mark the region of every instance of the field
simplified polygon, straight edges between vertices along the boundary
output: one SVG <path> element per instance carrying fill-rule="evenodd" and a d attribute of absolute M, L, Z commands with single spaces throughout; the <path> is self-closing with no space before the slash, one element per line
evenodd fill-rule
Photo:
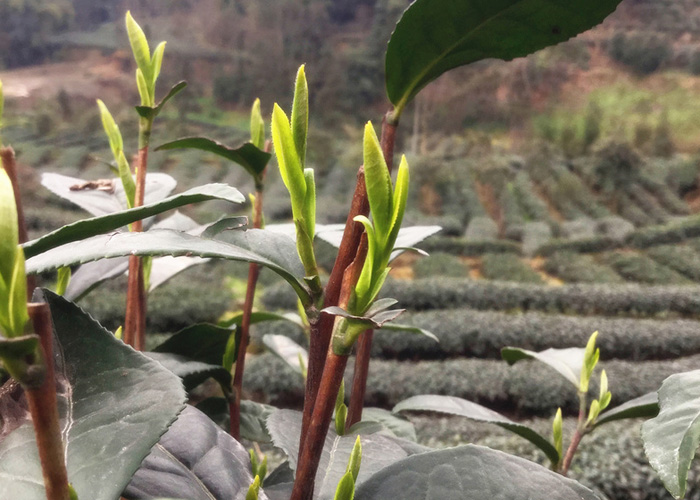
<path fill-rule="evenodd" d="M 555 70 L 562 54 L 586 52 L 586 63 L 566 60 L 568 79 L 555 89 L 533 90 L 512 129 L 501 114 L 517 108 L 516 86 L 499 90 L 510 96 L 503 110 L 490 99 L 487 111 L 498 115 L 473 124 L 469 115 L 449 118 L 443 114 L 452 101 L 429 95 L 424 105 L 449 124 L 434 136 L 426 132 L 432 122 L 413 115 L 414 129 L 399 139 L 411 165 L 412 185 L 405 225 L 440 225 L 443 231 L 418 245 L 430 255 L 405 254 L 396 261 L 382 296 L 396 298 L 406 311 L 399 322 L 433 331 L 439 342 L 407 332 L 379 332 L 374 339 L 366 405 L 389 409 L 410 396 L 429 393 L 458 396 L 492 408 L 550 435 L 552 417 L 560 406 L 565 414 L 565 429 L 573 430 L 578 401 L 574 392 L 548 369 L 530 362 L 510 367 L 499 358 L 502 347 L 515 346 L 536 350 L 584 346 L 592 332 L 600 331 L 601 365 L 608 373 L 614 406 L 657 389 L 668 375 L 697 368 L 700 359 L 700 184 L 698 75 L 669 56 L 659 71 L 642 78 L 612 54 L 610 26 L 604 25 L 599 32 L 533 58 L 515 61 L 534 77 Z M 37 237 L 86 215 L 42 186 L 41 175 L 50 172 L 81 179 L 111 178 L 109 147 L 93 102 L 96 97 L 117 101 L 129 98 L 122 54 L 115 52 L 118 32 L 68 33 L 59 41 L 87 58 L 83 63 L 57 63 L 0 73 L 8 101 L 2 139 L 17 151 L 30 237 Z M 217 323 L 242 307 L 248 266 L 210 261 L 187 270 L 149 295 L 148 342 L 151 348 L 192 323 Z M 670 498 L 645 459 L 637 425 L 615 424 L 585 440 L 570 475 L 612 500 L 661 500 Z M 352 120 L 333 129 L 331 117 L 312 121 L 309 139 L 309 163 L 315 166 L 320 224 L 344 222 L 361 155 L 361 127 Z M 183 96 L 184 103 L 165 112 L 153 133 L 153 146 L 183 135 L 206 135 L 231 145 L 248 140 L 248 102 L 226 102 L 207 90 L 204 97 Z M 281 334 L 305 345 L 303 329 L 282 320 L 253 326 L 244 390 L 250 400 L 299 409 L 303 395 L 302 377 L 266 350 L 263 336 Z M 495 428 L 452 417 L 412 414 L 419 443 L 430 446 L 477 442 L 544 463 L 544 457 L 527 443 Z M 214 156 L 198 151 L 153 151 L 148 168 L 176 178 L 178 191 L 210 182 L 228 183 L 246 193 L 254 189 L 247 174 Z M 123 324 L 125 278 L 121 275 L 78 303 L 111 331 Z M 257 308 L 284 313 L 297 311 L 296 297 L 285 282 L 263 271 Z M 276 167 L 268 170 L 265 198 L 266 224 L 289 222 L 290 200 Z M 210 202 L 180 210 L 201 224 L 232 214 L 227 204 Z M 136 141 L 133 112 L 125 107 L 114 111 L 129 149 Z M 334 249 L 319 240 L 318 258 L 325 273 L 333 266 Z M 700 466 L 691 469 L 687 499 L 700 500 Z M 496 63 L 484 68 L 485 81 L 504 69 Z M 173 49 L 181 57 L 188 52 L 186 42 Z M 232 215 L 250 215 L 249 202 Z M 666 27 L 650 23 L 649 32 L 666 32 Z M 700 50 L 690 44 L 685 50 L 696 57 Z M 346 384 L 352 379 L 352 361 L 346 373 Z M 221 57 L 214 49 L 204 59 Z M 41 277 L 50 287 L 55 276 Z"/>

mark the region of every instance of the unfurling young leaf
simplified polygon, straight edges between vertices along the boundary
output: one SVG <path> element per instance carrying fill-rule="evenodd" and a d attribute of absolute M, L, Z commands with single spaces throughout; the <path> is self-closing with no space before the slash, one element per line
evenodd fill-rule
<path fill-rule="evenodd" d="M 306 194 L 306 186 L 303 169 L 302 165 L 298 156 L 292 134 L 290 122 L 285 112 L 275 103 L 272 116 L 272 133 L 275 150 L 282 179 L 290 194 L 293 212 L 295 219 L 302 216 L 304 203 Z"/>
<path fill-rule="evenodd" d="M 152 79 L 150 83 L 154 87 L 161 70 L 163 57 L 166 44 L 164 41 L 160 42 L 154 51 L 151 63 L 152 71 Z"/>
<path fill-rule="evenodd" d="M 57 295 L 64 295 L 70 281 L 71 275 L 71 267 L 62 267 L 57 270 L 57 280 L 55 290 Z"/>
<path fill-rule="evenodd" d="M 558 409 L 553 422 L 553 443 L 559 455 L 560 461 L 563 454 L 563 432 L 562 427 L 563 421 L 561 408 Z"/>
<path fill-rule="evenodd" d="M 388 236 L 391 229 L 391 222 L 393 210 L 393 201 L 391 179 L 374 127 L 369 121 L 365 126 L 363 146 L 363 154 L 367 195 L 378 239 L 385 240 Z"/>
<path fill-rule="evenodd" d="M 579 391 L 582 393 L 587 393 L 591 376 L 598 362 L 600 355 L 600 351 L 595 345 L 598 334 L 597 330 L 590 337 L 585 350 L 583 364 L 581 370 Z"/>
<path fill-rule="evenodd" d="M 265 145 L 265 127 L 261 112 L 261 106 L 260 99 L 256 99 L 251 110 L 251 143 L 261 150 L 263 150 Z"/>
<path fill-rule="evenodd" d="M 152 81 L 152 72 L 150 50 L 146 37 L 142 29 L 134 19 L 128 10 L 125 17 L 127 33 L 134 57 L 138 67 L 141 71 L 146 81 Z"/>
<path fill-rule="evenodd" d="M 117 165 L 118 174 L 125 193 L 128 208 L 132 208 L 135 204 L 135 196 L 136 186 L 127 160 L 123 150 L 123 140 L 119 128 L 104 102 L 98 99 L 97 102 L 100 112 L 102 123 L 110 144 L 111 149 Z"/>
<path fill-rule="evenodd" d="M 308 90 L 308 86 L 305 74 L 305 66 L 301 65 L 298 70 L 295 85 L 295 90 L 292 110 L 291 123 L 291 129 L 295 147 L 302 169 L 305 164 L 305 160 L 308 129 L 309 113 Z"/>
<path fill-rule="evenodd" d="M 245 498 L 248 500 L 258 500 L 259 493 L 261 481 L 260 477 L 256 476 L 253 483 L 250 486 Z"/>
<path fill-rule="evenodd" d="M 336 406 L 335 421 L 335 427 L 336 433 L 340 436 L 345 435 L 346 431 L 346 424 L 348 409 L 344 403 L 337 407 Z"/>
<path fill-rule="evenodd" d="M 362 454 L 362 447 L 359 434 L 358 435 L 350 455 L 347 468 L 347 472 L 351 473 L 354 481 L 356 481 L 358 476 L 361 464 Z"/>
<path fill-rule="evenodd" d="M 257 455 L 254 449 L 250 449 L 249 452 L 251 463 L 251 467 L 252 475 L 260 477 L 261 481 L 264 480 L 267 474 L 267 456 L 263 456 L 263 460 L 259 463 Z"/>
<path fill-rule="evenodd" d="M 355 482 L 351 474 L 348 471 L 340 480 L 336 489 L 334 500 L 353 500 L 355 492 Z"/>

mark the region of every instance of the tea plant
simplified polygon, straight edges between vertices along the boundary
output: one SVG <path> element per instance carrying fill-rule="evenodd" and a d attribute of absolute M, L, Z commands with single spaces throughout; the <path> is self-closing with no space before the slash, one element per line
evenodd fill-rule
<path fill-rule="evenodd" d="M 290 117 L 276 104 L 271 119 L 272 141 L 284 184 L 291 195 L 294 237 L 263 227 L 264 174 L 271 157 L 258 102 L 252 109 L 250 142 L 234 149 L 201 136 L 168 142 L 161 149 L 195 148 L 222 156 L 243 167 L 254 179 L 252 227 L 245 228 L 238 217 L 228 217 L 189 231 L 155 227 L 145 232 L 142 220 L 186 204 L 215 199 L 241 204 L 245 197 L 234 188 L 216 183 L 167 197 L 175 182 L 164 176 L 154 182 L 160 194 L 149 200 L 147 165 L 153 121 L 170 98 L 185 87 L 178 83 L 156 104 L 156 88 L 165 50 L 163 42 L 151 52 L 143 31 L 127 13 L 127 31 L 137 66 L 139 135 L 136 169 L 130 169 L 119 129 L 103 102 L 99 105 L 120 180 L 103 183 L 52 178 L 53 189 L 82 206 L 96 209 L 92 194 L 116 207 L 27 243 L 23 228 L 11 148 L 0 151 L 7 176 L 0 177 L 3 243 L 0 276 L 0 352 L 5 370 L 23 386 L 37 434 L 34 440 L 20 391 L 8 381 L 0 394 L 3 411 L 0 450 L 0 497 L 5 498 L 152 498 L 341 499 L 430 498 L 508 498 L 595 499 L 595 494 L 565 476 L 583 436 L 608 420 L 652 413 L 657 407 L 653 395 L 606 412 L 611 396 L 603 372 L 599 396 L 588 404 L 588 386 L 598 358 L 594 336 L 586 349 L 534 352 L 507 348 L 503 355 L 511 363 L 530 356 L 553 367 L 575 386 L 581 403 L 577 429 L 565 454 L 560 413 L 554 418 L 552 442 L 529 429 L 468 402 L 433 396 L 400 404 L 396 412 L 410 409 L 448 411 L 504 426 L 536 444 L 551 461 L 554 472 L 520 458 L 473 445 L 446 450 L 427 450 L 408 439 L 396 414 L 375 412 L 362 416 L 373 329 L 387 328 L 400 313 L 393 299 L 377 299 L 396 253 L 434 233 L 433 227 L 401 229 L 409 182 L 409 164 L 402 157 L 394 184 L 391 179 L 395 135 L 403 111 L 421 89 L 450 69 L 489 57 L 512 59 L 567 39 L 605 19 L 620 0 L 543 4 L 537 0 L 461 1 L 417 0 L 406 10 L 389 42 L 386 57 L 386 90 L 393 107 L 383 118 L 380 135 L 369 122 L 364 130 L 363 158 L 345 228 L 317 226 L 314 172 L 306 166 L 309 101 L 304 66 L 298 72 Z M 60 289 L 69 289 L 67 268 L 106 259 L 128 259 L 129 279 L 123 340 L 140 350 L 144 347 L 146 291 L 155 256 L 216 258 L 250 263 L 244 311 L 226 326 L 195 325 L 173 336 L 151 353 L 141 354 L 122 343 L 71 302 L 46 290 L 35 295 L 38 304 L 25 304 L 24 253 L 29 274 L 59 270 Z M 257 405 L 240 399 L 249 324 L 280 317 L 252 309 L 259 266 L 270 268 L 290 285 L 299 299 L 301 322 L 308 331 L 309 351 L 268 337 L 269 346 L 307 377 L 303 413 Z M 698 444 L 697 404 L 676 418 L 684 402 L 666 395 L 677 386 L 698 387 L 696 374 L 668 380 L 661 390 L 660 416 L 644 425 L 649 454 L 672 493 L 682 496 L 688 464 Z M 265 465 L 200 411 L 184 404 L 186 392 L 210 377 L 219 382 L 224 399 L 200 403 L 218 421 L 226 419 L 232 436 L 273 442 L 289 459 L 268 476 Z M 338 255 L 325 286 L 318 268 L 314 245 L 315 236 L 337 243 Z M 33 408 L 32 394 L 39 381 L 61 404 L 43 402 L 56 414 L 46 426 Z M 356 348 L 356 365 L 347 407 L 342 377 L 352 348 Z M 93 268 L 85 290 L 118 271 Z M 54 337 L 48 331 L 48 309 L 53 317 Z M 47 310 L 42 320 L 32 311 Z M 25 323 L 37 333 L 25 335 Z M 55 379 L 49 366 L 55 358 Z"/>

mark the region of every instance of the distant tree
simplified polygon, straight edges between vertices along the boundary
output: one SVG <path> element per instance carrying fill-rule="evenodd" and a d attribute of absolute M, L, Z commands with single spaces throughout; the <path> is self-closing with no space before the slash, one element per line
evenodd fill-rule
<path fill-rule="evenodd" d="M 71 26 L 74 16 L 73 6 L 69 0 L 57 0 L 50 2 L 39 0 L 16 0 L 12 2 L 0 2 L 0 65 L 10 68 L 38 63 L 47 59 L 51 53 L 52 47 L 51 36 Z"/>

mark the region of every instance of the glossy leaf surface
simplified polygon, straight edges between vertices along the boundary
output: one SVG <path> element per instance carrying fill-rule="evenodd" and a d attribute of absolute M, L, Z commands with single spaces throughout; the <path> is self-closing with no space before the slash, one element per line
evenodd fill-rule
<path fill-rule="evenodd" d="M 540 352 L 536 352 L 524 349 L 512 347 L 507 347 L 502 349 L 501 353 L 503 359 L 511 365 L 518 361 L 525 359 L 535 359 L 549 366 L 554 369 L 575 386 L 578 391 L 579 388 L 579 382 L 585 349 L 581 348 L 549 349 Z"/>
<path fill-rule="evenodd" d="M 332 499 L 337 485 L 340 480 L 345 473 L 350 455 L 355 444 L 357 434 L 351 433 L 339 437 L 331 428 L 326 438 L 316 479 L 314 498 Z M 362 463 L 357 480 L 358 485 L 369 479 L 372 475 L 393 463 L 405 457 L 409 454 L 391 438 L 380 434 L 361 434 L 362 448 Z M 300 412 L 289 410 L 278 410 L 269 417 L 267 422 L 269 430 L 275 445 L 285 451 L 289 459 L 290 467 L 296 470 L 298 447 L 302 417 Z"/>
<path fill-rule="evenodd" d="M 275 335 L 269 334 L 263 336 L 263 342 L 270 351 L 288 364 L 297 373 L 302 374 L 302 362 L 304 371 L 308 365 L 308 351 L 288 337 L 283 335 Z"/>
<path fill-rule="evenodd" d="M 213 365 L 221 365 L 222 361 L 223 353 L 231 333 L 231 329 L 209 324 L 196 324 L 183 329 L 173 335 L 155 348 L 153 352 L 177 354 L 185 356 L 192 360 Z"/>
<path fill-rule="evenodd" d="M 237 148 L 231 148 L 220 143 L 212 139 L 204 137 L 189 137 L 176 140 L 157 147 L 156 151 L 188 148 L 189 149 L 196 149 L 212 153 L 229 160 L 241 166 L 254 177 L 259 176 L 264 170 L 272 155 L 259 149 L 251 143 L 246 143 Z"/>
<path fill-rule="evenodd" d="M 303 276 L 303 271 L 299 272 L 300 263 L 294 261 L 295 253 L 290 255 L 285 248 L 291 241 L 282 242 L 274 235 L 268 234 L 261 230 L 252 230 L 238 233 L 230 239 L 241 244 L 237 245 L 217 240 L 204 239 L 176 231 L 166 230 L 152 230 L 141 233 L 119 233 L 97 236 L 66 244 L 43 253 L 27 261 L 27 273 L 36 273 L 98 260 L 132 255 L 149 256 L 196 256 L 206 258 L 219 258 L 238 261 L 253 262 L 272 269 L 290 283 L 302 300 L 308 300 L 308 292 L 305 284 L 295 276 Z"/>
<path fill-rule="evenodd" d="M 232 203 L 242 203 L 244 199 L 243 195 L 236 189 L 224 184 L 210 184 L 190 189 L 182 193 L 157 202 L 127 210 L 80 221 L 67 225 L 40 238 L 26 243 L 24 247 L 27 258 L 41 253 L 61 245 L 118 229 L 130 223 L 176 208 L 192 203 L 215 199 L 228 201 Z"/>
<path fill-rule="evenodd" d="M 43 173 L 41 181 L 42 185 L 58 196 L 75 204 L 95 216 L 100 216 L 122 211 L 127 208 L 126 197 L 120 179 L 101 179 L 93 181 L 51 173 Z M 149 205 L 165 198 L 173 191 L 177 184 L 176 180 L 167 174 L 159 173 L 148 173 L 146 178 L 145 197 L 144 205 Z"/>
<path fill-rule="evenodd" d="M 657 417 L 647 421 L 642 426 L 642 437 L 647 457 L 668 490 L 676 498 L 682 498 L 686 490 L 688 470 L 700 443 L 700 370 L 671 375 L 665 380 L 658 392 L 660 410 Z"/>
<path fill-rule="evenodd" d="M 400 110 L 426 85 L 450 69 L 487 58 L 495 58 L 509 60 L 527 55 L 548 46 L 562 42 L 598 24 L 616 9 L 621 0 L 597 0 L 581 1 L 559 0 L 552 1 L 536 0 L 415 0 L 404 13 L 390 39 L 385 60 L 387 93 L 390 101 Z"/>
<path fill-rule="evenodd" d="M 617 420 L 632 418 L 645 418 L 654 417 L 659 414 L 658 393 L 652 392 L 626 402 L 618 406 L 601 413 L 595 424 L 596 427 L 603 424 Z"/>
<path fill-rule="evenodd" d="M 491 500 L 495 499 L 524 500 L 542 499 L 553 500 L 600 500 L 595 494 L 577 482 L 566 478 L 530 461 L 480 446 L 467 445 L 410 456 L 395 463 L 376 474 L 357 488 L 355 500 L 385 500 L 389 499 L 422 500 Z"/>
<path fill-rule="evenodd" d="M 168 496 L 190 500 L 243 500 L 253 480 L 249 455 L 245 448 L 217 426 L 205 414 L 188 405 L 181 415 L 153 449 L 134 476 L 123 496 L 129 500 L 150 499 L 156 497 Z M 262 500 L 267 500 L 262 490 L 258 498 Z"/>
<path fill-rule="evenodd" d="M 450 396 L 434 395 L 419 395 L 407 399 L 401 402 L 393 408 L 393 412 L 412 411 L 431 411 L 465 417 L 477 421 L 492 423 L 510 431 L 526 439 L 539 448 L 553 464 L 559 463 L 560 458 L 556 448 L 544 437 L 529 427 L 511 420 L 502 415 L 483 406 L 464 399 Z"/>
<path fill-rule="evenodd" d="M 59 351 L 56 356 L 57 377 L 60 383 L 59 408 L 66 447 L 68 478 L 81 498 L 112 500 L 118 498 L 143 459 L 184 406 L 185 395 L 180 380 L 160 365 L 123 344 L 74 304 L 47 292 L 47 299 L 51 308 Z M 32 424 L 26 421 L 0 442 L 0 498 L 31 500 L 46 499 Z"/>

